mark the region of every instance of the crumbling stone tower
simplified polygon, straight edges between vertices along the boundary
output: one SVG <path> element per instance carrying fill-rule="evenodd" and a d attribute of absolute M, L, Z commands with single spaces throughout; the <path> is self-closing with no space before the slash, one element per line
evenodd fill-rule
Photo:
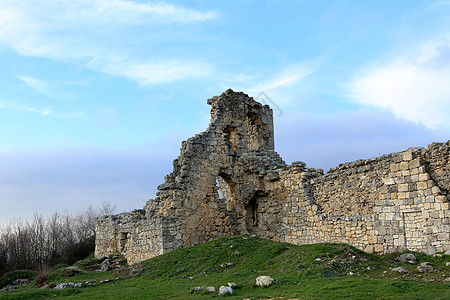
<path fill-rule="evenodd" d="M 207 100 L 211 107 L 211 122 L 207 130 L 183 142 L 179 157 L 173 161 L 173 172 L 165 177 L 165 182 L 158 187 L 157 197 L 148 201 L 143 209 L 98 219 L 96 229 L 96 256 L 123 254 L 131 264 L 178 248 L 201 243 L 223 236 L 249 233 L 279 241 L 300 244 L 327 242 L 348 243 L 368 252 L 386 253 L 408 249 L 430 253 L 450 250 L 450 143 L 434 143 L 426 148 L 411 148 L 405 151 L 339 165 L 324 174 L 322 170 L 307 168 L 304 162 L 295 162 L 288 167 L 274 150 L 274 138 L 272 110 L 244 94 L 228 90 L 221 95 Z"/>
<path fill-rule="evenodd" d="M 183 142 L 179 157 L 173 161 L 173 172 L 165 177 L 165 182 L 159 186 L 156 199 L 148 201 L 144 209 L 105 218 L 97 223 L 97 232 L 96 255 L 122 253 L 132 262 L 158 255 L 177 248 L 197 244 L 223 236 L 250 233 L 270 238 L 279 239 L 280 220 L 277 216 L 279 212 L 276 204 L 269 201 L 265 182 L 278 178 L 273 171 L 287 166 L 274 149 L 273 119 L 272 111 L 267 105 L 263 106 L 246 95 L 228 90 L 221 95 L 209 99 L 208 103 L 211 107 L 211 122 L 207 130 Z"/>

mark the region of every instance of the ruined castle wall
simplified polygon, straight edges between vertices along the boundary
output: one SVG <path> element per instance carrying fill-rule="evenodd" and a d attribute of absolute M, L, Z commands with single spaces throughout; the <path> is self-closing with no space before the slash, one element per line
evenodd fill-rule
<path fill-rule="evenodd" d="M 221 95 L 207 100 L 211 107 L 211 122 L 206 130 L 182 143 L 179 157 L 173 161 L 173 172 L 164 177 L 154 200 L 149 200 L 142 210 L 101 218 L 97 221 L 96 234 L 96 257 L 122 253 L 132 263 L 159 255 L 175 249 L 205 242 L 224 236 L 242 234 L 253 234 L 263 237 L 295 244 L 306 244 L 322 242 L 337 242 L 348 243 L 368 252 L 385 253 L 407 249 L 429 253 L 450 250 L 450 212 L 449 208 L 450 172 L 450 142 L 433 144 L 426 148 L 412 148 L 403 152 L 390 154 L 375 158 L 342 164 L 325 174 L 320 170 L 309 168 L 302 162 L 296 162 L 288 167 L 274 149 L 272 110 L 244 94 L 228 90 Z"/>
<path fill-rule="evenodd" d="M 126 257 L 132 263 L 153 257 L 164 253 L 163 240 L 163 233 L 162 218 L 145 218 L 145 211 L 141 210 L 136 210 L 130 213 L 124 213 L 117 215 L 100 218 L 97 222 L 96 229 L 96 245 L 95 256 L 98 257 L 121 254 Z"/>
<path fill-rule="evenodd" d="M 431 253 L 450 250 L 450 226 L 449 203 L 447 197 L 447 191 L 443 189 L 446 179 L 445 170 L 449 167 L 448 156 L 442 154 L 448 150 L 448 145 L 440 144 L 440 150 L 436 151 L 435 146 L 428 149 L 414 149 L 367 160 L 361 160 L 341 165 L 332 169 L 325 175 L 315 174 L 307 169 L 292 168 L 282 177 L 281 188 L 290 190 L 283 207 L 287 213 L 283 220 L 286 231 L 285 241 L 297 244 L 324 242 L 342 242 L 349 243 L 369 252 L 385 253 L 407 249 Z M 441 168 L 432 170 L 428 167 L 438 164 Z M 435 182 L 431 173 L 441 181 Z M 440 182 L 441 188 L 437 187 Z"/>

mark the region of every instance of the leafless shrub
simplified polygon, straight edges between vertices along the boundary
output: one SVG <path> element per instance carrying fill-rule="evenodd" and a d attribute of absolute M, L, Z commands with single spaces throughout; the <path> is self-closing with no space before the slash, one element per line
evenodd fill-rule
<path fill-rule="evenodd" d="M 49 266 L 54 266 L 62 263 L 67 264 L 71 264 L 87 256 L 94 251 L 95 243 L 95 227 L 96 219 L 103 215 L 110 214 L 114 211 L 115 207 L 108 203 L 103 203 L 102 207 L 97 209 L 90 206 L 84 212 L 74 215 L 67 212 L 61 213 L 55 212 L 49 217 L 45 218 L 36 212 L 32 220 L 25 222 L 19 220 L 11 223 L 0 230 L 0 276 L 7 272 L 20 269 L 41 270 Z"/>

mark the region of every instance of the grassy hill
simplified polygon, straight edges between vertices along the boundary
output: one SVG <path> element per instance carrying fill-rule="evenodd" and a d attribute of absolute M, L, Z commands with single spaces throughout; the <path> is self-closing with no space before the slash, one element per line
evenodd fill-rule
<path fill-rule="evenodd" d="M 279 243 L 252 236 L 235 236 L 220 239 L 200 245 L 177 250 L 129 267 L 119 258 L 111 258 L 113 271 L 98 272 L 101 262 L 90 257 L 70 267 L 62 266 L 54 270 L 35 275 L 35 278 L 19 285 L 13 290 L 0 292 L 0 299 L 157 299 L 193 299 L 222 298 L 218 294 L 219 286 L 235 283 L 239 285 L 228 299 L 265 299 L 270 298 L 293 299 L 450 299 L 450 282 L 445 280 L 450 276 L 450 267 L 444 264 L 450 260 L 450 256 L 431 256 L 415 253 L 418 260 L 416 264 L 403 263 L 396 260 L 399 254 L 380 256 L 365 253 L 345 244 L 319 244 L 298 246 L 284 243 Z M 268 287 L 255 287 L 255 279 L 262 274 L 275 278 L 275 284 Z M 416 267 L 425 260 L 433 265 L 433 271 L 420 273 Z M 0 289 L 18 278 L 13 272 L 0 280 Z M 208 287 L 215 287 L 217 291 L 209 294 L 204 292 L 196 293 L 190 289 L 197 286 Z M 81 283 L 81 287 L 70 287 L 58 290 L 53 288 L 57 283 Z M 391 269 L 399 266 L 404 267 L 409 273 L 400 273 Z"/>

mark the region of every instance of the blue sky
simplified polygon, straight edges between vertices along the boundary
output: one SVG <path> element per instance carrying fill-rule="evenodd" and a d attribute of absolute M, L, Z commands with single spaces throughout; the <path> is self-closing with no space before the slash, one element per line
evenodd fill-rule
<path fill-rule="evenodd" d="M 82 211 L 89 203 L 98 206 L 104 201 L 116 204 L 118 211 L 140 208 L 156 191 L 156 187 L 171 170 L 171 162 L 178 154 L 181 141 L 206 128 L 210 119 L 207 99 L 229 88 L 245 92 L 254 97 L 264 92 L 275 106 L 276 149 L 288 163 L 297 160 L 305 161 L 310 167 L 328 169 L 342 162 L 371 157 L 450 139 L 450 1 L 251 1 L 160 1 L 84 0 L 61 1 L 51 0 L 17 1 L 0 0 L 0 188 L 0 221 L 29 217 L 36 211 L 44 214 L 57 210 Z"/>

